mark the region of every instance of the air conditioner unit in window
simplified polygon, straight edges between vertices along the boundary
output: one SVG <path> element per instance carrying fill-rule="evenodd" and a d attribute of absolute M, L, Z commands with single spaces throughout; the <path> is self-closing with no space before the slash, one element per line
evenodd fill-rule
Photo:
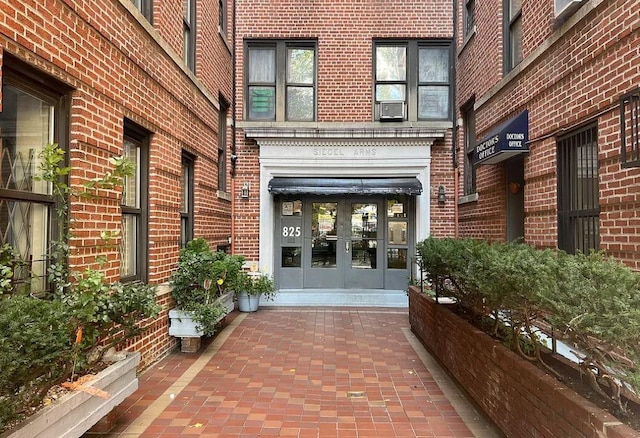
<path fill-rule="evenodd" d="M 379 112 L 381 121 L 400 121 L 404 120 L 404 112 L 405 106 L 404 101 L 384 101 L 379 103 Z"/>
<path fill-rule="evenodd" d="M 556 19 L 561 19 L 573 13 L 577 9 L 578 9 L 582 2 L 582 0 L 554 0 L 554 10 Z"/>

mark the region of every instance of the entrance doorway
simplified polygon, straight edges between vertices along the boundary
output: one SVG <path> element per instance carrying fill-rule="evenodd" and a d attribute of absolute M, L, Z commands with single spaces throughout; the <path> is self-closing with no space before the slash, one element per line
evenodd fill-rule
<path fill-rule="evenodd" d="M 277 279 L 280 289 L 405 289 L 409 276 L 410 255 L 414 249 L 413 238 L 413 197 L 406 195 L 351 196 L 337 197 L 307 195 L 296 199 L 281 199 L 276 205 L 281 214 L 278 229 L 281 246 L 276 249 Z"/>

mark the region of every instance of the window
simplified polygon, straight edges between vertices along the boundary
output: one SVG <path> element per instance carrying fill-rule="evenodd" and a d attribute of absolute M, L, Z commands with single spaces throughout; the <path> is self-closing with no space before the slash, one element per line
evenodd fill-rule
<path fill-rule="evenodd" d="M 124 124 L 124 131 L 123 148 L 124 154 L 135 166 L 135 171 L 133 175 L 125 179 L 121 209 L 122 217 L 121 280 L 126 281 L 132 281 L 137 280 L 146 281 L 147 274 L 146 270 L 147 264 L 147 230 L 148 218 L 147 214 L 148 170 L 148 142 L 149 132 L 127 120 Z"/>
<path fill-rule="evenodd" d="M 475 24 L 475 0 L 464 0 L 465 7 L 463 13 L 463 35 L 466 39 L 473 31 Z"/>
<path fill-rule="evenodd" d="M 181 220 L 181 248 L 184 248 L 189 241 L 193 239 L 193 221 L 194 199 L 194 157 L 183 151 L 182 160 L 181 187 L 182 196 L 180 212 Z"/>
<path fill-rule="evenodd" d="M 263 121 L 315 121 L 316 93 L 316 53 L 315 42 L 294 42 L 279 41 L 270 43 L 250 43 L 247 47 L 247 105 L 246 116 L 248 120 Z"/>
<path fill-rule="evenodd" d="M 401 114 L 400 120 L 449 120 L 451 116 L 451 97 L 450 70 L 451 46 L 449 42 L 433 43 L 417 41 L 399 42 L 380 41 L 375 44 L 375 108 L 374 112 L 376 120 L 384 120 L 386 116 L 384 108 L 389 108 L 388 103 L 405 105 L 406 113 L 402 111 L 393 115 Z"/>
<path fill-rule="evenodd" d="M 599 216 L 600 212 L 599 201 L 598 157 L 597 134 L 596 126 L 590 126 L 558 139 L 557 147 L 558 203 L 558 247 L 569 253 L 581 252 L 587 253 L 591 250 L 597 250 L 599 245 Z"/>
<path fill-rule="evenodd" d="M 143 15 L 151 24 L 152 22 L 152 0 L 132 0 L 132 1 L 134 5 Z"/>
<path fill-rule="evenodd" d="M 220 98 L 221 105 L 218 122 L 218 182 L 217 186 L 219 191 L 226 191 L 227 187 L 226 180 L 227 175 L 226 171 L 227 149 L 227 125 L 228 107 Z"/>
<path fill-rule="evenodd" d="M 620 128 L 622 167 L 640 167 L 640 87 L 620 97 Z"/>
<path fill-rule="evenodd" d="M 218 20 L 219 31 L 222 35 L 226 37 L 227 33 L 227 21 L 226 12 L 227 14 L 226 5 L 226 1 L 224 0 L 219 0 L 218 4 L 219 8 L 218 11 L 219 15 Z"/>
<path fill-rule="evenodd" d="M 184 0 L 183 33 L 183 55 L 185 64 L 190 70 L 195 71 L 195 52 L 196 34 L 195 30 L 196 16 L 196 0 Z"/>
<path fill-rule="evenodd" d="M 34 72 L 5 54 L 2 82 L 2 111 L 0 115 L 0 139 L 2 143 L 0 171 L 0 245 L 9 244 L 14 248 L 19 259 L 13 275 L 14 287 L 21 292 L 36 294 L 45 291 L 47 287 L 46 274 L 48 263 L 48 249 L 51 240 L 58 238 L 54 199 L 49 184 L 36 180 L 33 176 L 39 173 L 40 155 L 46 145 L 54 142 L 65 149 L 67 141 L 65 134 L 68 130 L 68 98 L 58 90 L 68 90 L 65 86 L 49 78 Z"/>
<path fill-rule="evenodd" d="M 509 72 L 522 61 L 523 57 L 522 48 L 522 13 L 521 6 L 522 0 L 506 0 L 505 27 L 506 40 L 505 49 L 505 72 Z"/>
<path fill-rule="evenodd" d="M 476 144 L 475 121 L 475 114 L 472 102 L 462 109 L 464 137 L 464 150 L 465 154 L 464 159 L 464 194 L 467 195 L 476 193 L 476 169 L 473 164 L 474 151 Z"/>

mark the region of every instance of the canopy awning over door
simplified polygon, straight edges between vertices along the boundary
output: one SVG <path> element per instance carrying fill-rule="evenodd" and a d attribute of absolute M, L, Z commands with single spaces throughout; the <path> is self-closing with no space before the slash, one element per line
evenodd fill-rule
<path fill-rule="evenodd" d="M 416 177 L 383 178 L 340 178 L 274 177 L 269 181 L 268 190 L 273 194 L 303 194 L 326 195 L 351 194 L 356 195 L 372 195 L 395 194 L 418 195 L 422 194 L 422 184 Z"/>

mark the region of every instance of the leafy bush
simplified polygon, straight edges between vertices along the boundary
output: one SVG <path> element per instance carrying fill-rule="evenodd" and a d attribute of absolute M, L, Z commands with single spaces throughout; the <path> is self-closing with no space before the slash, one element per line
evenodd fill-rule
<path fill-rule="evenodd" d="M 596 390 L 601 391 L 596 381 L 604 381 L 611 389 L 611 395 L 621 409 L 620 391 L 624 385 L 640 395 L 640 275 L 622 264 L 599 253 L 571 255 L 550 249 L 538 250 L 525 244 L 476 242 L 469 239 L 438 239 L 430 238 L 419 243 L 417 247 L 429 280 L 439 291 L 455 297 L 461 305 L 493 316 L 493 333 L 506 330 L 511 348 L 531 360 L 542 361 L 540 353 L 541 342 L 539 326 L 551 323 L 557 333 L 562 333 L 581 355 L 579 361 Z M 526 352 L 522 345 L 528 345 Z"/>
<path fill-rule="evenodd" d="M 50 387 L 63 381 L 69 376 L 72 367 L 74 347 L 75 325 L 72 321 L 67 307 L 59 301 L 49 301 L 23 296 L 5 296 L 0 299 L 0 368 L 0 431 L 10 422 L 19 420 L 31 413 L 31 409 L 39 405 Z"/>
<path fill-rule="evenodd" d="M 216 297 L 222 294 L 226 288 L 232 289 L 237 283 L 244 261 L 242 256 L 232 255 L 211 250 L 205 239 L 197 238 L 187 243 L 185 248 L 181 250 L 177 270 L 171 275 L 172 295 L 177 307 L 181 310 L 191 312 L 197 328 L 207 336 L 213 335 L 216 331 L 218 321 L 225 311 L 224 306 L 215 301 Z"/>

